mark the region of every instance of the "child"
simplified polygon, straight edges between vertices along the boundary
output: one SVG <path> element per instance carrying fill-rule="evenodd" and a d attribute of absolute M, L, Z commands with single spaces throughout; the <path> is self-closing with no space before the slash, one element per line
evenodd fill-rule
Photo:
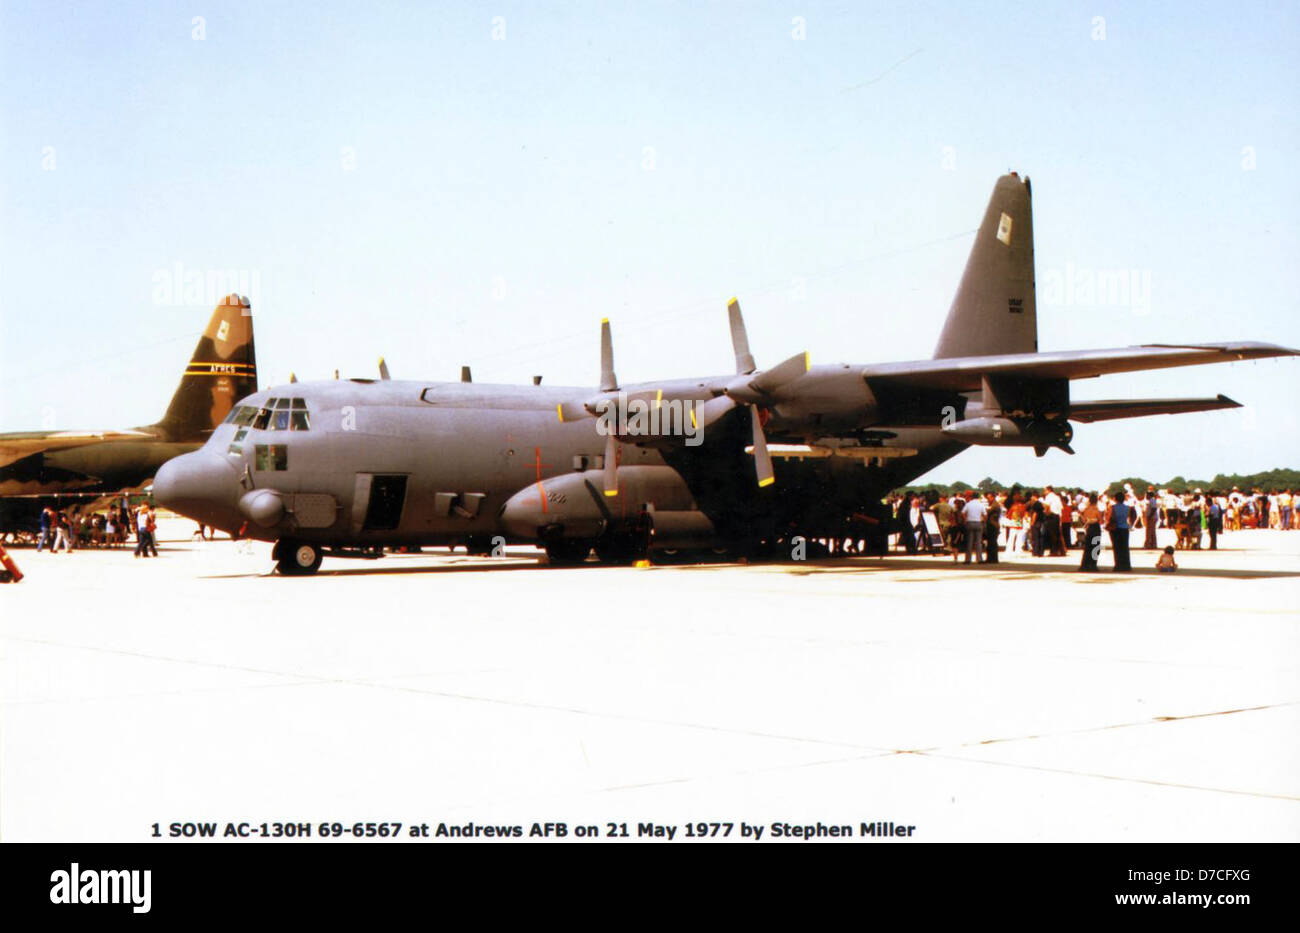
<path fill-rule="evenodd" d="M 1156 569 L 1160 572 L 1173 572 L 1177 570 L 1177 565 L 1175 559 L 1175 549 L 1171 546 L 1166 546 L 1156 565 Z"/>

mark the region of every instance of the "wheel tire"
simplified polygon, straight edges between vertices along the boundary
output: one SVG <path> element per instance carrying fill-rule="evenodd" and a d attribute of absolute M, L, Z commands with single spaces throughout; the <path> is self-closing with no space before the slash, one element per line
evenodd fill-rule
<path fill-rule="evenodd" d="M 629 565 L 644 557 L 646 553 L 645 542 L 630 534 L 620 534 L 603 538 L 596 543 L 595 548 L 597 556 L 601 563 L 611 565 Z"/>
<path fill-rule="evenodd" d="M 309 575 L 315 573 L 321 565 L 323 557 L 320 546 L 299 542 L 281 541 L 276 544 L 273 553 L 277 561 L 277 568 L 282 575 Z"/>
<path fill-rule="evenodd" d="M 585 562 L 591 550 L 591 541 L 576 539 L 558 539 L 545 545 L 548 562 L 553 566 L 576 566 Z"/>

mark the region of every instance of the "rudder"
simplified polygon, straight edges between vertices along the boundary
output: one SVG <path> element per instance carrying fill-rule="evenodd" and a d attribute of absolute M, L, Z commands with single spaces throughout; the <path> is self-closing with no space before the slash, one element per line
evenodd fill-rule
<path fill-rule="evenodd" d="M 944 358 L 1037 352 L 1037 338 L 1030 180 L 1011 173 L 998 179 L 934 353 L 935 359 Z"/>

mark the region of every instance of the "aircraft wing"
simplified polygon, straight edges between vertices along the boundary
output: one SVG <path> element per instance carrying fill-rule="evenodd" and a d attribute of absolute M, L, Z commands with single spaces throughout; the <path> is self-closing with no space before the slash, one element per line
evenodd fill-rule
<path fill-rule="evenodd" d="M 69 431 L 27 432 L 0 434 L 0 466 L 37 453 L 76 447 L 104 441 L 154 438 L 152 433 L 135 430 L 111 430 L 107 431 Z"/>
<path fill-rule="evenodd" d="M 1130 399 L 1078 402 L 1071 402 L 1069 406 L 1069 419 L 1088 423 L 1107 420 L 1140 417 L 1162 414 L 1176 414 L 1243 407 L 1239 403 L 1221 394 L 1212 398 Z"/>
<path fill-rule="evenodd" d="M 877 364 L 865 367 L 861 374 L 868 384 L 961 392 L 981 390 L 982 376 L 1009 377 L 1028 381 L 1090 378 L 1110 374 L 1244 360 L 1300 355 L 1300 351 L 1272 344 L 1255 342 L 1232 342 L 1179 345 L 1161 344 L 1109 349 L 945 358 L 912 362 Z"/>

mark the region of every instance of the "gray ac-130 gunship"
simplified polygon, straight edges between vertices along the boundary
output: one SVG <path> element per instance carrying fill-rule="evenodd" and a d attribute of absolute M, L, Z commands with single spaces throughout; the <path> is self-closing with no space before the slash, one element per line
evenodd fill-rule
<path fill-rule="evenodd" d="M 738 304 L 728 306 L 736 362 L 734 374 L 619 386 L 607 321 L 602 326 L 601 383 L 595 388 L 415 382 L 384 378 L 298 383 L 258 392 L 240 401 L 202 449 L 167 462 L 155 478 L 154 493 L 163 506 L 237 535 L 276 542 L 274 556 L 282 573 L 315 572 L 324 553 L 365 556 L 389 546 L 456 545 L 485 550 L 493 543 L 537 543 L 557 563 L 585 560 L 593 547 L 601 561 L 625 562 L 651 549 L 711 549 L 751 554 L 795 537 L 834 538 L 853 526 L 888 533 L 880 499 L 973 444 L 1070 450 L 1071 420 L 1082 422 L 1240 407 L 1227 397 L 1077 401 L 1071 398 L 1070 380 L 1124 372 L 1294 355 L 1290 348 L 1255 342 L 1153 345 L 1085 351 L 1038 352 L 1030 184 L 1013 173 L 998 179 L 932 360 L 893 363 L 811 365 L 803 352 L 765 371 L 752 358 Z"/>

